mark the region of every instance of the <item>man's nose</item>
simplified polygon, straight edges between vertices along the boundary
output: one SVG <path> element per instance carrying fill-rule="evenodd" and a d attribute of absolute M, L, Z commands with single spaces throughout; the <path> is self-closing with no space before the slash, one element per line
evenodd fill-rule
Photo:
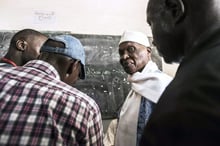
<path fill-rule="evenodd" d="M 128 57 L 129 59 L 129 54 L 127 53 L 123 53 L 125 54 L 121 55 L 121 59 L 126 60 Z"/>

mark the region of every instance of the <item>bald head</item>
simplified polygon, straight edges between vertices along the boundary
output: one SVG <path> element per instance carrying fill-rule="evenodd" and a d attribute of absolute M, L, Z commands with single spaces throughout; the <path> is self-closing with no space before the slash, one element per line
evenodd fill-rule
<path fill-rule="evenodd" d="M 12 48 L 14 47 L 15 49 L 16 45 L 17 40 L 28 40 L 28 39 L 30 40 L 36 38 L 46 37 L 46 36 L 38 31 L 31 29 L 24 29 L 22 30 L 21 30 L 16 33 L 15 33 L 10 42 L 10 49 L 12 46 Z"/>
<path fill-rule="evenodd" d="M 43 44 L 47 39 L 48 37 L 45 35 L 35 30 L 31 29 L 24 29 L 22 30 L 17 32 L 12 38 L 10 42 L 9 48 L 7 54 L 5 55 L 5 59 L 6 58 L 13 61 L 13 62 L 19 66 L 21 66 L 31 60 L 37 59 L 40 53 L 40 49 Z"/>

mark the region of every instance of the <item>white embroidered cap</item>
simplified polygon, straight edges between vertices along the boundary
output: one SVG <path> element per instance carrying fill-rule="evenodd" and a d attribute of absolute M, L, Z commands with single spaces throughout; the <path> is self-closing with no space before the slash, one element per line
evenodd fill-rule
<path fill-rule="evenodd" d="M 138 43 L 147 47 L 150 47 L 150 43 L 147 37 L 144 33 L 135 31 L 124 31 L 124 32 L 121 37 L 119 44 L 119 45 L 124 42 L 130 42 L 128 41 L 133 42 L 134 42 Z"/>

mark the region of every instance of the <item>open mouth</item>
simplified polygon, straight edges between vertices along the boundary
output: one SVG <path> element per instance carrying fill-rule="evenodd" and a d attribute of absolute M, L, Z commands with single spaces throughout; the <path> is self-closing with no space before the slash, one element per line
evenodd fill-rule
<path fill-rule="evenodd" d="M 124 61 L 122 65 L 124 66 L 122 67 L 128 67 L 134 64 L 132 63 L 134 62 L 128 61 Z"/>
<path fill-rule="evenodd" d="M 133 61 L 125 61 L 124 60 L 123 65 L 124 70 L 129 72 L 133 69 L 131 68 L 134 68 L 134 64 Z"/>

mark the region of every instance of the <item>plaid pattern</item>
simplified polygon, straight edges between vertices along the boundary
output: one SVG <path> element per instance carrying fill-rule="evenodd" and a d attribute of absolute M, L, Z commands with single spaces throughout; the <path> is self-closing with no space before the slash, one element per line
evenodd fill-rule
<path fill-rule="evenodd" d="M 54 67 L 45 62 L 38 60 L 34 60 L 22 67 L 16 67 L 6 68 L 0 67 L 0 145 L 21 146 L 56 146 L 60 145 L 65 146 L 87 146 L 91 145 L 95 146 L 99 146 L 103 145 L 103 130 L 101 116 L 99 109 L 94 100 L 78 90 L 60 81 L 58 74 Z"/>

